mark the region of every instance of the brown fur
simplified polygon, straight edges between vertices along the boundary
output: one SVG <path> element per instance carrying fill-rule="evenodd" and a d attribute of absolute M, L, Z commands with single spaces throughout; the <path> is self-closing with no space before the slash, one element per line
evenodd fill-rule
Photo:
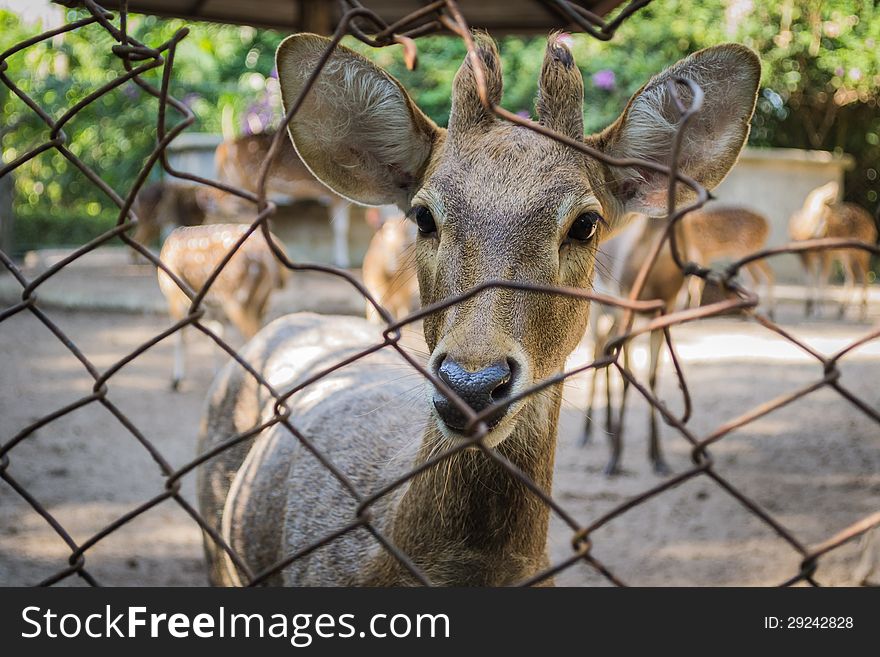
<path fill-rule="evenodd" d="M 350 222 L 350 203 L 316 179 L 308 167 L 300 158 L 288 139 L 283 139 L 267 176 L 266 191 L 268 196 L 281 195 L 292 201 L 315 200 L 327 206 L 334 234 L 334 263 L 341 267 L 349 267 L 348 235 Z M 260 134 L 244 136 L 222 142 L 215 151 L 215 164 L 219 180 L 233 186 L 255 193 L 259 192 L 260 173 L 275 136 L 274 131 Z"/>
<path fill-rule="evenodd" d="M 834 181 L 812 191 L 805 200 L 802 208 L 792 216 L 789 225 L 790 237 L 795 241 L 826 238 L 855 239 L 871 245 L 876 244 L 878 237 L 878 229 L 871 215 L 864 209 L 854 204 L 838 202 L 839 185 Z M 843 269 L 847 289 L 839 308 L 839 317 L 843 317 L 854 292 L 854 286 L 857 282 L 862 286 L 861 314 L 863 319 L 867 317 L 868 295 L 868 272 L 870 268 L 870 252 L 857 249 L 841 249 L 799 253 L 807 278 L 807 297 L 805 307 L 805 316 L 811 315 L 814 309 L 820 315 L 823 287 L 830 277 L 833 261 L 839 261 Z"/>
<path fill-rule="evenodd" d="M 763 248 L 769 233 L 769 224 L 763 216 L 744 208 L 732 207 L 714 207 L 690 212 L 679 223 L 675 234 L 684 259 L 706 266 L 720 258 L 739 258 Z M 626 231 L 639 233 L 635 239 L 630 235 L 622 235 L 603 246 L 604 292 L 628 298 L 639 273 L 653 246 L 666 229 L 665 221 L 642 217 Z M 642 300 L 662 300 L 668 310 L 673 310 L 686 280 L 673 258 L 668 242 L 661 249 L 638 298 Z M 611 367 L 605 369 L 606 388 L 605 427 L 611 442 L 611 456 L 604 470 L 608 474 L 619 473 L 623 446 L 623 427 L 629 383 L 625 380 L 619 403 L 612 403 Z M 622 314 L 618 308 L 603 308 L 599 312 L 605 319 L 590 322 L 595 327 L 594 360 L 602 358 L 607 340 L 616 334 Z M 668 471 L 661 452 L 656 408 L 649 404 L 649 459 L 657 472 L 662 474 Z M 655 393 L 663 338 L 662 331 L 653 331 L 649 337 L 648 382 L 650 391 Z M 772 271 L 767 264 L 759 261 L 746 268 L 757 283 L 764 279 L 768 286 L 768 296 L 772 313 Z M 582 442 L 587 442 L 592 434 L 592 419 L 598 370 L 594 370 L 591 376 L 586 423 Z M 698 306 L 703 280 L 693 275 L 688 279 L 691 303 Z M 626 342 L 623 354 L 624 363 L 629 367 L 631 343 Z"/>
<path fill-rule="evenodd" d="M 714 206 L 695 211 L 685 216 L 681 223 L 682 247 L 688 260 L 707 266 L 720 259 L 736 260 L 765 248 L 770 229 L 768 220 L 762 215 L 746 208 Z M 770 265 L 764 260 L 755 260 L 744 267 L 756 286 L 763 283 L 766 289 L 764 299 L 772 316 L 774 311 L 773 288 L 775 277 Z M 694 306 L 699 305 L 703 285 L 700 277 L 692 276 L 688 281 L 690 302 Z"/>
<path fill-rule="evenodd" d="M 215 151 L 215 164 L 219 179 L 224 182 L 254 193 L 258 192 L 259 175 L 262 165 L 274 139 L 274 131 L 259 134 L 244 136 L 222 142 Z M 285 138 L 280 144 L 280 151 L 276 157 L 270 170 L 267 181 L 267 190 L 271 193 L 283 194 L 295 199 L 327 199 L 337 196 L 315 178 L 298 156 L 289 140 Z"/>
<path fill-rule="evenodd" d="M 179 226 L 194 226 L 209 222 L 212 215 L 217 215 L 222 197 L 227 195 L 213 188 L 192 184 L 168 182 L 158 182 L 144 187 L 136 197 L 133 210 L 138 218 L 138 223 L 132 238 L 141 245 L 148 246 L 157 240 L 164 230 L 170 231 Z"/>
<path fill-rule="evenodd" d="M 205 297 L 205 304 L 212 313 L 218 312 L 220 318 L 231 322 L 245 338 L 252 338 L 261 327 L 272 291 L 284 286 L 288 272 L 275 257 L 259 230 L 247 239 L 220 272 Z M 243 224 L 211 224 L 207 225 L 177 228 L 165 239 L 159 259 L 176 275 L 198 293 L 234 244 L 250 228 Z M 179 321 L 188 314 L 192 301 L 163 270 L 158 269 L 159 286 L 167 302 L 172 321 Z M 183 330 L 176 333 L 178 353 L 176 357 L 173 387 L 177 388 L 183 375 Z"/>
<path fill-rule="evenodd" d="M 398 82 L 355 53 L 339 47 L 288 127 L 295 147 L 313 172 L 341 195 L 363 203 L 397 203 L 403 210 L 418 205 L 431 209 L 438 231 L 418 236 L 415 252 L 423 305 L 437 302 L 491 280 L 591 289 L 597 242 L 624 223 L 625 214 L 643 206 L 657 212 L 665 181 L 644 171 L 617 172 L 536 132 L 495 119 L 480 102 L 469 62 L 456 75 L 449 130 L 438 128 L 417 109 Z M 549 508 L 482 452 L 472 449 L 421 473 L 384 500 L 373 517 L 386 534 L 434 583 L 453 585 L 510 585 L 545 568 Z M 258 437 L 242 465 L 241 456 L 221 458 L 205 475 L 200 501 L 205 517 L 212 517 L 258 567 L 316 538 L 336 523 L 301 511 L 319 507 L 344 519 L 351 502 L 344 492 L 327 493 L 325 469 L 298 450 L 292 455 L 277 430 Z M 426 317 L 423 325 L 433 371 L 446 356 L 473 373 L 504 357 L 519 365 L 511 394 L 561 371 L 587 326 L 588 303 L 560 296 L 492 289 Z M 383 401 L 391 384 L 367 385 L 382 371 L 359 362 L 344 370 L 347 386 L 326 389 L 326 395 L 295 416 L 307 423 L 331 458 L 371 491 L 463 439 L 443 424 L 429 406 L 422 409 L 423 431 L 411 410 Z M 731 167 L 747 134 L 759 76 L 757 57 L 741 46 L 723 46 L 692 57 L 676 69 L 709 85 L 723 83 L 727 97 L 707 96 L 705 122 L 683 150 L 684 169 L 712 185 Z M 510 404 L 503 418 L 483 439 L 548 493 L 551 487 L 561 389 L 559 385 Z M 347 534 L 315 554 L 293 562 L 276 581 L 290 584 L 412 584 L 415 580 L 390 553 L 361 537 Z M 557 39 L 551 39 L 540 84 L 542 121 L 570 130 L 582 100 L 571 92 L 583 82 Z M 309 333 L 325 350 L 330 363 L 341 354 L 335 342 L 340 319 L 317 320 L 294 315 L 279 321 L 256 338 L 252 349 L 261 362 L 298 363 L 298 343 L 314 352 L 315 344 L 297 336 L 313 324 L 326 326 L 327 337 Z M 329 41 L 313 35 L 297 35 L 282 43 L 277 58 L 284 103 L 288 108 Z M 201 442 L 204 451 L 235 432 L 236 382 L 229 368 L 213 389 Z M 643 122 L 622 121 L 587 143 L 623 156 L 651 127 Z M 500 97 L 500 60 L 490 39 L 479 37 L 480 57 L 486 69 L 490 103 Z M 566 238 L 573 221 L 587 210 L 602 213 L 605 222 L 589 242 L 575 242 Z M 422 438 L 413 456 L 398 458 L 385 476 L 373 469 L 378 453 L 408 445 Z M 642 154 L 660 162 L 670 146 L 667 132 L 651 142 L 658 152 Z M 260 505 L 264 491 L 289 491 L 287 498 Z M 229 568 L 213 558 L 215 581 L 228 581 Z M 363 332 L 361 324 L 350 321 L 349 334 Z M 644 93 L 664 95 L 649 83 Z M 286 385 L 293 385 L 303 375 L 293 374 Z"/>
<path fill-rule="evenodd" d="M 385 221 L 374 235 L 365 254 L 362 268 L 364 284 L 371 293 L 391 314 L 396 319 L 401 320 L 417 306 L 419 294 L 414 252 L 416 236 L 415 226 L 401 215 Z M 380 318 L 372 304 L 367 302 L 366 309 L 367 319 L 378 323 Z"/>
<path fill-rule="evenodd" d="M 628 299 L 644 264 L 666 227 L 666 221 L 641 216 L 621 234 L 603 245 L 599 258 L 602 273 L 596 287 L 604 293 Z M 676 266 L 668 241 L 661 249 L 637 299 L 642 300 L 662 300 L 668 309 L 672 309 L 684 283 L 683 272 Z M 624 380 L 622 393 L 617 406 L 612 401 L 612 366 L 604 368 L 606 397 L 605 414 L 605 427 L 610 443 L 610 458 L 605 467 L 605 474 L 612 475 L 620 472 L 623 443 L 623 426 L 629 382 Z M 603 357 L 606 343 L 618 333 L 623 313 L 618 307 L 602 305 L 591 318 L 594 343 L 594 361 Z M 668 471 L 660 447 L 656 411 L 654 405 L 650 405 L 649 459 L 656 471 L 662 474 Z M 650 332 L 649 389 L 655 392 L 663 335 L 661 331 Z M 592 434 L 593 421 L 592 417 L 599 369 L 594 369 L 591 376 L 585 425 L 582 443 L 588 442 Z M 631 369 L 631 341 L 623 345 L 623 364 Z"/>

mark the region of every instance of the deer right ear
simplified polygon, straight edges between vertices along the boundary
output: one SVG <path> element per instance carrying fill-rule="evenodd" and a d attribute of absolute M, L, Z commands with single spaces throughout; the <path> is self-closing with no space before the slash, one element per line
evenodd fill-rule
<path fill-rule="evenodd" d="M 669 83 L 674 83 L 684 105 L 689 107 L 693 93 L 676 79 L 685 78 L 697 83 L 705 93 L 702 108 L 691 120 L 684 135 L 679 156 L 679 169 L 710 190 L 724 178 L 736 160 L 749 132 L 749 125 L 755 106 L 761 70 L 757 55 L 746 47 L 736 44 L 723 44 L 694 53 L 651 80 L 633 96 L 620 118 L 594 140 L 594 144 L 611 156 L 622 159 L 640 159 L 667 165 L 681 115 L 669 90 Z M 608 181 L 625 212 L 642 212 L 654 216 L 664 214 L 666 209 L 668 177 L 645 167 L 613 168 Z M 677 203 L 689 200 L 695 196 L 685 184 L 677 185 Z"/>
<path fill-rule="evenodd" d="M 358 203 L 369 205 L 395 204 L 405 209 L 418 188 L 441 130 L 417 108 L 399 82 L 360 55 L 342 46 L 337 46 L 289 123 L 288 130 L 294 146 L 303 161 L 317 178 L 337 193 Z M 332 41 L 314 34 L 300 34 L 289 37 L 282 42 L 276 54 L 276 61 L 285 112 L 296 102 L 320 59 Z"/>

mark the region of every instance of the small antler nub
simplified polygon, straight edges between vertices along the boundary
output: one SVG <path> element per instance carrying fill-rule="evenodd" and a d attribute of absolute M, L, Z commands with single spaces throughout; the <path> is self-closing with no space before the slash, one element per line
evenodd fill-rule
<path fill-rule="evenodd" d="M 452 103 L 449 126 L 450 135 L 460 134 L 495 120 L 494 114 L 485 107 L 482 100 L 480 90 L 470 57 L 466 56 L 453 82 Z M 482 67 L 483 78 L 485 82 L 485 97 L 490 105 L 497 105 L 502 98 L 503 84 L 501 62 L 495 42 L 488 34 L 478 32 L 473 35 L 477 53 Z"/>
<path fill-rule="evenodd" d="M 574 58 L 566 42 L 566 36 L 561 33 L 554 33 L 549 37 L 539 82 L 538 98 L 536 103 L 538 116 L 541 124 L 566 136 L 576 139 L 583 139 L 583 109 L 584 87 L 583 78 L 575 63 Z"/>

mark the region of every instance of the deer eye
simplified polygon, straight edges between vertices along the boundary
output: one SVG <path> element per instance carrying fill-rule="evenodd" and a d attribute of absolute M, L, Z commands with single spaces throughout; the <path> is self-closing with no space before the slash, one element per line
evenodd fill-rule
<path fill-rule="evenodd" d="M 568 232 L 567 237 L 572 240 L 583 242 L 590 240 L 595 234 L 599 224 L 603 219 L 599 213 L 594 211 L 588 211 L 578 216 L 571 226 Z"/>
<path fill-rule="evenodd" d="M 435 221 L 431 212 L 427 207 L 419 205 L 412 207 L 411 214 L 417 225 L 419 232 L 424 235 L 430 235 L 436 233 L 437 229 Z"/>

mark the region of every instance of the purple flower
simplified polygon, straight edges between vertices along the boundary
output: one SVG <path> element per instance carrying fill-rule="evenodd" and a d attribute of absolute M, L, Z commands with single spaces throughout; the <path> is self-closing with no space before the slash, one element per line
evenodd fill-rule
<path fill-rule="evenodd" d="M 182 103 L 187 107 L 191 109 L 196 102 L 202 98 L 201 94 L 194 92 L 190 92 L 185 95 L 182 99 Z"/>
<path fill-rule="evenodd" d="M 615 73 L 611 70 L 605 69 L 597 72 L 592 75 L 592 82 L 594 86 L 605 91 L 611 91 L 615 88 L 616 80 Z"/>
<path fill-rule="evenodd" d="M 529 111 L 524 109 L 523 109 L 516 112 L 516 115 L 524 119 L 531 119 L 531 115 Z"/>
<path fill-rule="evenodd" d="M 248 106 L 241 120 L 242 133 L 248 135 L 262 133 L 268 129 L 277 122 L 277 113 L 271 104 L 268 96 L 264 96 Z"/>

